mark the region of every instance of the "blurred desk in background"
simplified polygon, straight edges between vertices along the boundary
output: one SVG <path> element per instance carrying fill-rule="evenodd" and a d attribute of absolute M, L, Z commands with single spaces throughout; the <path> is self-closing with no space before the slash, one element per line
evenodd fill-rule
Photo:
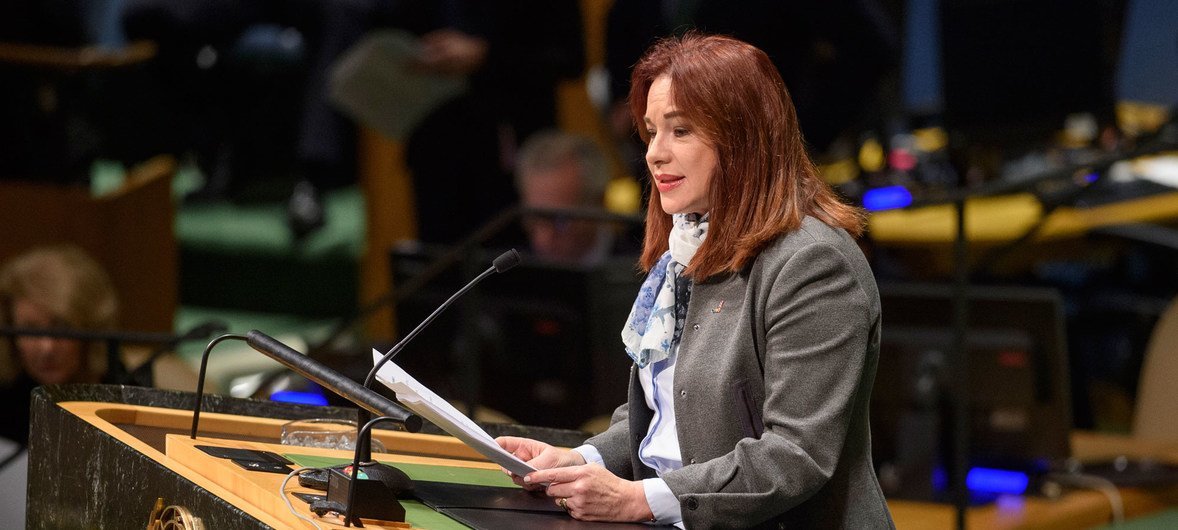
<path fill-rule="evenodd" d="M 1054 499 L 1039 495 L 1001 497 L 995 502 L 971 508 L 966 517 L 967 528 L 989 529 L 1072 529 L 1101 527 L 1111 523 L 1113 514 L 1109 498 L 1099 491 L 1065 489 L 1062 495 Z M 1072 456 L 1083 461 L 1098 461 L 1119 456 L 1155 458 L 1162 462 L 1178 463 L 1178 441 L 1171 442 L 1136 439 L 1125 435 L 1114 435 L 1075 430 L 1071 435 Z M 956 509 L 950 504 L 911 501 L 892 499 L 889 504 L 897 528 L 908 530 L 943 530 L 955 528 Z M 1172 486 L 1149 488 L 1118 487 L 1126 521 L 1152 517 L 1168 517 L 1169 511 L 1178 506 L 1178 483 Z"/>
<path fill-rule="evenodd" d="M 1095 230 L 1142 224 L 1163 224 L 1178 221 L 1178 190 L 1158 194 L 1085 207 L 1062 206 L 1050 211 L 1043 220 L 1044 206 L 1031 192 L 966 200 L 965 220 L 967 236 L 972 256 L 978 251 L 1014 242 L 1042 220 L 1042 225 L 1028 243 L 1045 250 L 1045 245 L 1066 253 L 1068 248 L 1084 240 L 1085 236 Z M 876 212 L 869 217 L 868 234 L 874 245 L 921 263 L 926 272 L 946 274 L 952 270 L 952 251 L 957 229 L 955 205 L 943 204 L 917 208 Z"/>
<path fill-rule="evenodd" d="M 1091 230 L 1114 225 L 1134 223 L 1165 222 L 1178 220 L 1178 190 L 1168 193 L 1088 207 L 1060 207 L 1050 213 L 1036 239 L 1041 241 L 1081 237 Z M 966 202 L 966 233 L 971 244 L 992 245 L 1013 241 L 1037 222 L 1043 213 L 1043 204 L 1030 192 L 1011 195 L 971 199 Z M 870 236 L 880 245 L 901 246 L 951 245 L 956 235 L 956 214 L 952 203 L 911 209 L 874 212 L 869 219 Z"/>

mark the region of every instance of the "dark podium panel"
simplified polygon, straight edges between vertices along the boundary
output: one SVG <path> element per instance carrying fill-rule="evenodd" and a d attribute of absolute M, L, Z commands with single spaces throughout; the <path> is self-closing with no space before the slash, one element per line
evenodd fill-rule
<path fill-rule="evenodd" d="M 182 506 L 200 516 L 206 528 L 272 528 L 234 505 L 198 486 L 189 478 L 169 468 L 157 458 L 140 451 L 64 409 L 59 404 L 78 401 L 141 405 L 191 410 L 195 400 L 192 394 L 122 386 L 87 385 L 37 388 L 33 393 L 32 418 L 29 452 L 27 528 L 144 528 L 157 499 L 163 498 L 166 504 Z M 323 413 L 303 407 L 279 407 L 268 403 L 210 397 L 210 410 L 267 417 L 313 417 Z M 164 436 L 170 429 L 136 425 L 132 416 L 129 422 L 112 422 L 162 453 Z M 333 414 L 344 414 L 343 410 L 332 410 Z"/>

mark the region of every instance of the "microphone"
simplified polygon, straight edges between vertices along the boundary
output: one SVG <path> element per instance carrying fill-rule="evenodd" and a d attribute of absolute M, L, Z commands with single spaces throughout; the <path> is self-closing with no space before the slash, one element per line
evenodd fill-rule
<path fill-rule="evenodd" d="M 371 390 L 358 384 L 339 373 L 303 355 L 260 331 L 253 330 L 246 335 L 230 334 L 222 335 L 210 341 L 203 352 L 199 371 L 190 437 L 196 439 L 203 398 L 203 391 L 209 354 L 216 345 L 225 340 L 242 340 L 261 353 L 278 361 L 293 371 L 316 382 L 360 407 L 388 417 L 393 420 L 401 423 L 408 432 L 418 432 L 422 425 L 422 419 L 398 404 Z"/>
<path fill-rule="evenodd" d="M 500 273 L 508 271 L 521 263 L 521 257 L 515 249 L 511 249 L 501 254 L 492 261 L 492 266 L 486 270 L 444 302 L 416 327 L 382 357 L 374 366 L 365 379 L 365 386 L 371 386 L 372 381 L 380 367 L 401 351 L 408 343 L 414 337 L 438 316 L 443 310 L 485 278 L 495 272 Z M 473 406 L 473 394 L 468 405 Z"/>
<path fill-rule="evenodd" d="M 358 429 L 354 460 L 351 477 L 342 474 L 334 475 L 339 481 L 348 483 L 347 504 L 344 511 L 345 517 L 345 526 L 350 526 L 352 522 L 371 513 L 368 502 L 363 505 L 365 514 L 353 513 L 359 506 L 354 505 L 355 495 L 352 491 L 361 484 L 354 479 L 359 468 L 363 467 L 368 475 L 386 477 L 404 475 L 401 471 L 391 466 L 373 461 L 371 457 L 370 434 L 371 425 L 381 419 L 371 420 L 366 411 L 362 410 L 358 414 Z M 495 273 L 505 272 L 520 264 L 521 258 L 516 249 L 510 249 L 494 259 L 491 266 L 446 300 L 376 362 L 365 378 L 362 388 L 368 391 L 379 369 L 404 349 L 406 345 L 455 301 L 487 277 Z M 372 410 L 380 415 L 384 412 Z M 395 481 L 389 479 L 386 483 Z"/>
<path fill-rule="evenodd" d="M 517 266 L 521 263 L 521 258 L 519 254 L 514 248 L 496 257 L 492 262 L 492 269 L 498 273 L 503 273 Z"/>
<path fill-rule="evenodd" d="M 464 258 L 474 248 L 482 244 L 494 235 L 499 233 L 520 215 L 520 208 L 516 205 L 502 211 L 474 232 L 457 243 L 408 281 L 374 300 L 368 305 L 342 320 L 329 332 L 325 338 L 308 350 L 313 354 L 328 348 L 335 340 L 353 326 L 365 319 L 384 306 L 403 299 L 409 294 L 415 292 L 434 279 L 440 274 Z"/>
<path fill-rule="evenodd" d="M 408 334 L 396 344 L 376 362 L 364 381 L 364 386 L 369 387 L 381 367 L 399 353 L 418 334 L 456 300 L 484 279 L 494 273 L 500 273 L 508 271 L 521 263 L 521 257 L 515 249 L 511 249 L 496 257 L 492 262 L 492 266 L 488 268 L 445 301 Z"/>
<path fill-rule="evenodd" d="M 246 334 L 246 343 L 255 350 L 276 360 L 293 371 L 313 381 L 365 409 L 387 417 L 403 425 L 408 432 L 418 432 L 422 424 L 422 418 L 365 386 L 360 385 L 345 376 L 302 354 L 279 341 L 257 330 L 252 330 Z"/>
<path fill-rule="evenodd" d="M 213 347 L 226 339 L 243 340 L 255 350 L 278 361 L 291 370 L 334 392 L 360 407 L 358 414 L 363 414 L 365 419 L 357 423 L 361 424 L 360 436 L 367 434 L 374 421 L 367 421 L 367 410 L 382 415 L 378 420 L 400 423 L 409 432 L 418 432 L 422 425 L 422 418 L 383 396 L 287 346 L 281 342 L 257 330 L 252 330 L 245 335 L 227 334 L 216 338 L 207 345 L 202 357 L 191 429 L 191 438 L 196 439 L 208 358 Z M 404 508 L 396 501 L 395 494 L 412 483 L 404 471 L 382 464 L 372 477 L 383 482 L 383 487 L 367 488 L 368 494 L 362 497 L 375 515 L 400 521 L 404 521 Z M 354 471 L 350 483 L 329 480 L 329 484 L 343 485 L 358 484 Z M 356 458 L 359 458 L 360 439 L 358 435 Z M 337 499 L 335 505 L 344 506 Z M 313 503 L 312 510 L 319 508 Z"/>

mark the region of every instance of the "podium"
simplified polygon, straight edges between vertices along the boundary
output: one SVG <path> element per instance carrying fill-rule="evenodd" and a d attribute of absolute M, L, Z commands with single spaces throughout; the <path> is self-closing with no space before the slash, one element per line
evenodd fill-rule
<path fill-rule="evenodd" d="M 310 459 L 333 463 L 351 459 L 351 452 L 278 445 L 282 424 L 295 419 L 320 418 L 354 419 L 355 409 L 307 406 L 206 395 L 197 440 L 189 438 L 195 394 L 138 387 L 109 385 L 42 386 L 33 392 L 32 423 L 29 451 L 28 528 L 145 528 L 156 504 L 181 507 L 200 519 L 205 529 L 312 528 L 292 514 L 278 492 L 284 475 L 241 469 L 228 460 L 212 457 L 194 447 L 199 444 L 270 450 L 297 461 Z M 416 434 L 377 429 L 374 436 L 396 454 L 376 454 L 377 459 L 406 468 L 416 481 L 425 473 L 428 480 L 510 486 L 506 474 L 455 438 L 430 432 Z M 586 435 L 579 432 L 513 425 L 487 425 L 490 435 L 528 436 L 566 447 L 579 445 Z M 402 500 L 411 528 L 464 528 L 460 523 L 414 500 Z M 406 525 L 366 521 L 366 528 L 410 528 Z M 342 519 L 315 519 L 324 528 L 342 527 Z M 312 518 L 307 503 L 292 498 L 295 509 Z M 286 490 L 300 490 L 293 479 Z"/>

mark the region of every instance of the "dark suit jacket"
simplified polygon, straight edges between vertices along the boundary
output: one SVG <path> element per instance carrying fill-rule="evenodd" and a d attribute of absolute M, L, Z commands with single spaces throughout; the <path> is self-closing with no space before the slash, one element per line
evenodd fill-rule
<path fill-rule="evenodd" d="M 807 217 L 801 228 L 776 240 L 741 273 L 694 285 L 675 369 L 675 413 L 683 467 L 662 477 L 678 498 L 687 528 L 746 528 L 760 525 L 787 528 L 889 528 L 894 526 L 872 466 L 869 426 L 869 401 L 878 359 L 880 332 L 880 302 L 874 278 L 860 249 L 846 232 Z M 654 472 L 641 463 L 636 453 L 652 417 L 632 368 L 629 402 L 616 410 L 610 429 L 586 442 L 598 449 L 608 470 L 628 479 L 651 477 Z"/>

